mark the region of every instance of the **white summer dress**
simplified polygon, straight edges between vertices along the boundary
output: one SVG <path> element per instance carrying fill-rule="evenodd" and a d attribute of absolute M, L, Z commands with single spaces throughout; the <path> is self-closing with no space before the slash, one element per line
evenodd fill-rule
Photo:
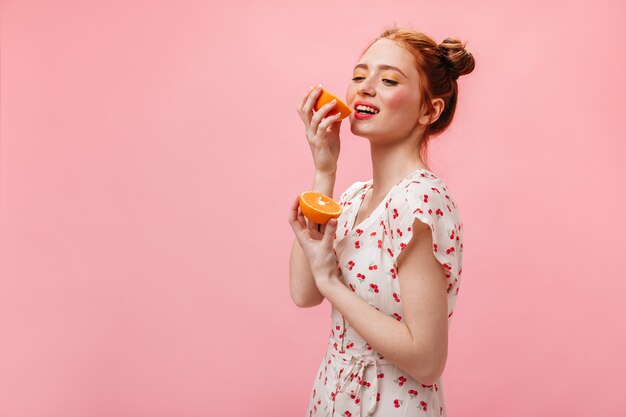
<path fill-rule="evenodd" d="M 448 314 L 448 326 L 453 314 L 462 271 L 463 227 L 458 207 L 446 186 L 433 172 L 419 168 L 394 186 L 374 211 L 358 225 L 354 225 L 359 208 L 373 181 L 355 182 L 341 195 L 339 203 L 343 208 L 334 237 L 334 248 L 342 275 L 343 283 L 378 310 L 403 322 L 402 298 L 396 262 L 398 256 L 411 239 L 413 222 L 416 218 L 430 226 L 433 243 L 433 254 L 446 270 Z M 441 377 L 433 385 L 424 385 L 390 362 L 372 348 L 351 326 L 338 310 L 331 307 L 331 331 L 326 352 L 316 374 L 306 413 L 306 417 L 373 417 L 447 416 Z"/>

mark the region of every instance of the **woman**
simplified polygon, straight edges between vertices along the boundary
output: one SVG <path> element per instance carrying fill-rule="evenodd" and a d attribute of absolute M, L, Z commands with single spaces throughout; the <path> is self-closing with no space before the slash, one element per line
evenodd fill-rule
<path fill-rule="evenodd" d="M 457 78 L 474 70 L 474 59 L 459 40 L 448 38 L 438 46 L 429 36 L 409 30 L 394 28 L 382 33 L 364 52 L 354 70 L 352 82 L 347 90 L 346 103 L 353 111 L 350 116 L 351 132 L 370 141 L 373 179 L 353 183 L 339 198 L 343 211 L 341 216 L 323 226 L 305 220 L 295 198 L 288 218 L 296 236 L 290 258 L 290 288 L 292 299 L 300 308 L 319 305 L 325 297 L 332 305 L 332 327 L 326 354 L 316 374 L 306 416 L 447 416 L 441 380 L 447 357 L 448 329 L 459 288 L 462 266 L 463 232 L 460 214 L 454 199 L 442 180 L 428 168 L 424 156 L 428 140 L 448 127 L 454 115 L 457 98 Z M 313 112 L 312 108 L 321 91 L 318 86 L 304 96 L 298 109 L 305 126 L 316 169 L 313 190 L 332 196 L 340 147 L 338 115 L 325 117 L 336 103 L 330 103 Z"/>

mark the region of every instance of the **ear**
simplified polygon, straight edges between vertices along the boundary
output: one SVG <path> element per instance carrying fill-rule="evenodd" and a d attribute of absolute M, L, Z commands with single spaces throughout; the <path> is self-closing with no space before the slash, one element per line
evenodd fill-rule
<path fill-rule="evenodd" d="M 436 98 L 431 100 L 434 110 L 434 112 L 430 114 L 426 114 L 422 115 L 419 119 L 419 123 L 422 125 L 429 125 L 435 122 L 440 116 L 445 106 L 443 99 L 439 98 Z"/>

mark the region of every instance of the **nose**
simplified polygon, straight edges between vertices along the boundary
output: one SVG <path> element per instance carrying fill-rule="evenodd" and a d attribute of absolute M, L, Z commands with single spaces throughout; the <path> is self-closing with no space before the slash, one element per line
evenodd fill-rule
<path fill-rule="evenodd" d="M 357 93 L 360 95 L 365 95 L 374 96 L 375 94 L 375 90 L 373 86 L 372 87 L 372 82 L 370 78 L 368 77 L 368 78 L 363 80 L 358 84 Z"/>

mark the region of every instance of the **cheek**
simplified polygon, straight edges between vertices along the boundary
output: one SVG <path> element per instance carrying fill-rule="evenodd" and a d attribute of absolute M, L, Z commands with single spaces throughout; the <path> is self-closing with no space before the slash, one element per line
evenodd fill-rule
<path fill-rule="evenodd" d="M 418 100 L 414 94 L 410 91 L 406 90 L 397 90 L 388 95 L 385 101 L 388 108 L 392 110 L 401 110 L 404 112 L 417 110 Z"/>

